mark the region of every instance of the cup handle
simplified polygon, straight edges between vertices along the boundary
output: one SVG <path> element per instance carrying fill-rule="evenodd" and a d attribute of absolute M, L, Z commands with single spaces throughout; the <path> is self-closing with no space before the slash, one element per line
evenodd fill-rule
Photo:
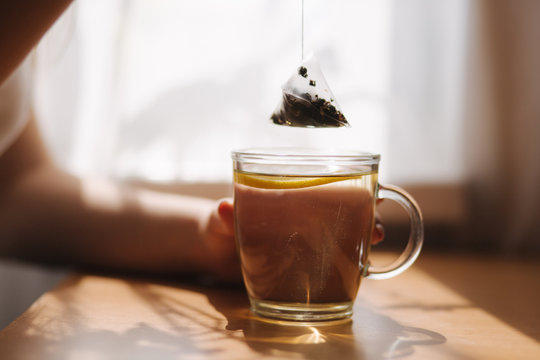
<path fill-rule="evenodd" d="M 379 185 L 377 198 L 393 200 L 400 204 L 406 210 L 409 215 L 410 221 L 410 233 L 407 246 L 401 255 L 394 261 L 390 264 L 383 266 L 373 266 L 369 265 L 366 274 L 366 278 L 373 279 L 385 279 L 393 277 L 401 273 L 411 266 L 418 256 L 422 247 L 424 234 L 422 214 L 418 205 L 411 195 L 404 190 L 396 186 L 390 185 Z"/>

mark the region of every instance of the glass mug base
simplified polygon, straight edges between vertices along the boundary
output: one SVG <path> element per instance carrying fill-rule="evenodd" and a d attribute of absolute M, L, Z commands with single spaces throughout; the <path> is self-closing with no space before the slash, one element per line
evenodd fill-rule
<path fill-rule="evenodd" d="M 353 301 L 346 302 L 319 304 L 293 303 L 278 302 L 255 299 L 250 299 L 251 307 L 252 312 L 262 317 L 281 320 L 304 322 L 326 321 L 346 319 L 351 317 L 353 310 Z"/>

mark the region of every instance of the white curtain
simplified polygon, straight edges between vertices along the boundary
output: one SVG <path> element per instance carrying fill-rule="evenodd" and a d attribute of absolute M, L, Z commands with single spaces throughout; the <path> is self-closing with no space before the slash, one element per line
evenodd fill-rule
<path fill-rule="evenodd" d="M 393 1 L 392 33 L 391 48 L 389 110 L 390 116 L 388 129 L 385 136 L 389 144 L 387 148 L 387 170 L 391 179 L 402 184 L 418 183 L 459 184 L 463 182 L 465 175 L 463 144 L 464 89 L 465 85 L 466 53 L 469 12 L 469 2 L 464 0 L 441 1 L 423 0 Z"/>
<path fill-rule="evenodd" d="M 389 0 L 339 1 L 305 0 L 305 53 L 314 52 L 338 101 L 352 125 L 349 129 L 301 129 L 281 128 L 270 124 L 269 117 L 281 96 L 280 86 L 299 65 L 301 58 L 301 1 L 280 0 L 190 1 L 165 0 L 157 2 L 143 0 L 93 1 L 77 1 L 49 33 L 38 48 L 38 84 L 36 88 L 36 110 L 53 153 L 58 162 L 71 171 L 81 174 L 96 174 L 164 182 L 229 181 L 231 175 L 229 154 L 232 149 L 249 146 L 293 145 L 340 146 L 382 153 L 389 177 L 399 178 L 401 160 L 393 156 L 391 132 L 393 22 L 396 17 L 394 2 Z M 406 178 L 424 173 L 411 169 Z"/>

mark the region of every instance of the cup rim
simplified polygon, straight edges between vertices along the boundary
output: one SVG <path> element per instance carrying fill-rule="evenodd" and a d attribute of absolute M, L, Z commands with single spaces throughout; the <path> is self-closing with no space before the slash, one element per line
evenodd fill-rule
<path fill-rule="evenodd" d="M 378 154 L 362 151 L 346 149 L 328 148 L 300 147 L 255 147 L 251 148 L 244 148 L 231 151 L 232 160 L 239 161 L 273 160 L 290 161 L 350 161 L 377 164 L 380 160 L 380 154 Z"/>

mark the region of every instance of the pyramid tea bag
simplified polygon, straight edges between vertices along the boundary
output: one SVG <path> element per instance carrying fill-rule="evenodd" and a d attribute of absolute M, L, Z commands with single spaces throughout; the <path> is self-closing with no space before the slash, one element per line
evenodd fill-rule
<path fill-rule="evenodd" d="M 342 113 L 324 77 L 315 56 L 311 56 L 302 62 L 301 66 L 297 70 L 282 87 L 282 100 L 270 118 L 274 124 L 298 127 L 337 127 L 350 126 Z"/>

